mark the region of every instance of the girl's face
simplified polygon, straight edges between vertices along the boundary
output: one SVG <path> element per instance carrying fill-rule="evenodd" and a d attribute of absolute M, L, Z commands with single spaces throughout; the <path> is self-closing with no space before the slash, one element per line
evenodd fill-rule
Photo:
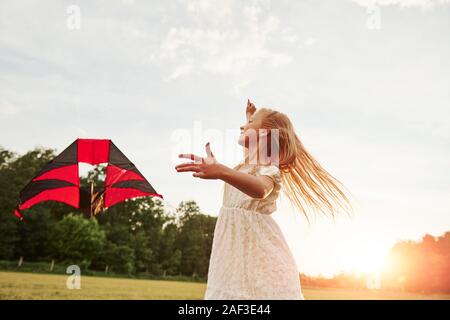
<path fill-rule="evenodd" d="M 240 127 L 241 133 L 239 137 L 238 143 L 242 146 L 244 147 L 248 147 L 249 136 L 253 133 L 258 133 L 258 129 L 261 129 L 262 126 L 263 114 L 262 112 L 256 111 L 254 114 L 249 117 L 245 125 L 244 125 Z"/>

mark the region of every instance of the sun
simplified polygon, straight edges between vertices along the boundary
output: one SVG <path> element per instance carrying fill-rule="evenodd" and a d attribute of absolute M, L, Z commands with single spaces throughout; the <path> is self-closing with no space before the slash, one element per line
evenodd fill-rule
<path fill-rule="evenodd" d="M 344 271 L 359 273 L 379 274 L 383 272 L 386 267 L 387 258 L 389 251 L 389 246 L 385 246 L 375 243 L 371 244 L 357 245 L 341 248 L 339 255 L 338 253 L 340 269 Z"/>

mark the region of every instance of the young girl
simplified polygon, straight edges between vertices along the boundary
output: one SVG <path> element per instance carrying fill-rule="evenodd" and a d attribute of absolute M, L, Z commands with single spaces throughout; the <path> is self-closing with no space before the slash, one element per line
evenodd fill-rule
<path fill-rule="evenodd" d="M 244 148 L 244 159 L 238 166 L 232 169 L 217 162 L 208 143 L 206 147 L 207 158 L 203 158 L 192 154 L 181 154 L 179 157 L 194 160 L 175 167 L 178 172 L 193 172 L 194 177 L 205 179 L 222 179 L 225 183 L 223 202 L 215 227 L 205 299 L 303 299 L 297 265 L 280 229 L 271 216 L 276 209 L 276 201 L 282 188 L 299 210 L 308 217 L 309 209 L 333 215 L 341 208 L 345 210 L 349 207 L 349 200 L 341 189 L 342 185 L 332 176 L 307 152 L 297 136 L 290 120 L 285 114 L 268 109 L 256 110 L 254 104 L 248 101 L 246 110 L 247 122 L 241 129 L 240 143 Z M 250 137 L 256 131 L 256 144 L 252 145 Z M 277 141 L 271 145 L 261 141 Z M 275 163 L 273 152 L 278 152 Z M 272 139 L 272 132 L 276 133 L 276 139 Z"/>

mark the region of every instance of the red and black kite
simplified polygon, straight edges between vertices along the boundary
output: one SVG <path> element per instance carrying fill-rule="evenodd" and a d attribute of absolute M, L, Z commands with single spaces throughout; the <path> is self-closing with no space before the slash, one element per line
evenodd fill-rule
<path fill-rule="evenodd" d="M 25 187 L 20 193 L 20 203 L 14 213 L 18 218 L 23 219 L 21 211 L 45 201 L 55 201 L 62 202 L 78 209 L 89 212 L 91 216 L 99 213 L 104 209 L 131 198 L 149 196 L 157 196 L 162 198 L 133 164 L 115 145 L 111 140 L 89 139 L 78 139 L 46 165 Z M 79 170 L 78 163 L 85 163 L 93 165 L 107 163 L 105 185 L 101 187 L 80 187 Z"/>

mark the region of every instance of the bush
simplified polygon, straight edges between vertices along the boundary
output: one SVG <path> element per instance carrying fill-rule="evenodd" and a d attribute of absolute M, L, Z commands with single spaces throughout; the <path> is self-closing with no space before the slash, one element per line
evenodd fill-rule
<path fill-rule="evenodd" d="M 49 244 L 53 258 L 75 264 L 82 264 L 86 267 L 88 267 L 90 263 L 98 254 L 104 246 L 106 237 L 104 232 L 100 227 L 95 219 L 84 219 L 81 215 L 69 214 L 60 221 L 56 223 L 50 234 L 50 239 Z"/>

